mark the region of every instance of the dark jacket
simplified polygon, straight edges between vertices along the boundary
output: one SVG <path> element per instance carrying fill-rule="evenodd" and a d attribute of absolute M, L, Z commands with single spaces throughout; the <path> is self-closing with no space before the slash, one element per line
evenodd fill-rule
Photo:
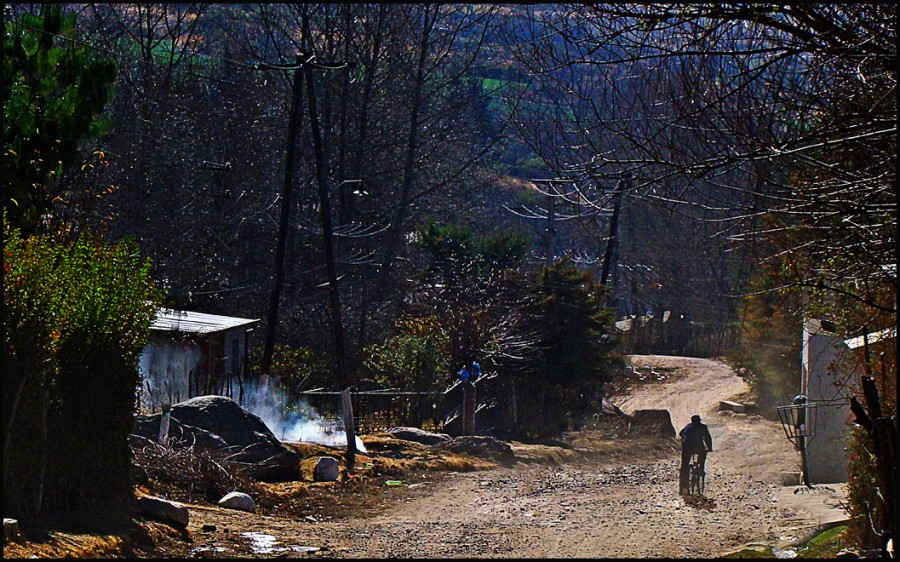
<path fill-rule="evenodd" d="M 683 449 L 700 450 L 704 450 L 704 443 L 707 450 L 712 450 L 712 439 L 707 426 L 701 422 L 695 424 L 693 422 L 686 425 L 679 433 L 682 443 Z"/>

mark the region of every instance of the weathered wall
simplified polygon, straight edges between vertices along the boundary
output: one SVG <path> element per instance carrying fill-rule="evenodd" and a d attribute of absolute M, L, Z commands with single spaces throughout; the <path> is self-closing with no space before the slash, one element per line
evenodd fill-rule
<path fill-rule="evenodd" d="M 852 373 L 833 372 L 832 365 L 848 349 L 843 341 L 825 330 L 817 320 L 809 320 L 804 324 L 803 347 L 803 363 L 805 370 L 801 392 L 807 396 L 809 402 L 817 403 L 814 437 L 807 446 L 809 481 L 814 484 L 847 482 L 848 476 L 848 457 L 846 449 L 850 431 L 849 421 L 851 417 L 849 406 L 850 391 L 846 387 L 847 380 L 852 380 Z"/>
<path fill-rule="evenodd" d="M 144 348 L 140 361 L 141 378 L 140 408 L 142 412 L 147 413 L 159 411 L 162 403 L 175 404 L 191 397 L 189 385 L 191 371 L 198 372 L 202 358 L 200 347 L 196 343 L 188 341 L 179 342 L 167 337 L 154 335 L 148 345 Z"/>
<path fill-rule="evenodd" d="M 140 368 L 142 379 L 140 395 L 140 411 L 145 414 L 161 411 L 162 403 L 174 404 L 202 394 L 218 394 L 237 399 L 241 396 L 239 378 L 244 375 L 244 359 L 245 345 L 243 328 L 192 338 L 177 339 L 168 332 L 157 332 L 152 334 L 150 343 L 144 348 L 140 361 Z"/>

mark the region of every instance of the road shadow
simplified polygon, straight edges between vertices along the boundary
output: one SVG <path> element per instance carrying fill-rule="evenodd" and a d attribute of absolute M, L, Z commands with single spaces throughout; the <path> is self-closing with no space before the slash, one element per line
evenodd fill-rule
<path fill-rule="evenodd" d="M 716 503 L 714 499 L 706 497 L 702 495 L 685 495 L 683 497 L 685 504 L 696 509 L 712 511 L 716 508 Z"/>

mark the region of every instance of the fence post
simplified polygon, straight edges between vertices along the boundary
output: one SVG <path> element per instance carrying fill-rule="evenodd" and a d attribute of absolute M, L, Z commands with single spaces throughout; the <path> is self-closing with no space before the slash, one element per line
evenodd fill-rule
<path fill-rule="evenodd" d="M 171 409 L 171 405 L 168 403 L 163 403 L 161 406 L 162 411 L 160 419 L 160 424 L 157 442 L 162 446 L 168 446 L 168 436 L 170 423 Z"/>
<path fill-rule="evenodd" d="M 467 381 L 462 384 L 463 390 L 463 435 L 475 435 L 475 416 L 476 390 L 474 384 Z"/>
<path fill-rule="evenodd" d="M 352 470 L 354 465 L 356 452 L 357 452 L 355 440 L 355 431 L 352 404 L 349 388 L 345 388 L 341 394 L 341 398 L 342 410 L 345 434 L 347 442 L 347 453 L 346 458 L 348 465 L 348 469 Z"/>

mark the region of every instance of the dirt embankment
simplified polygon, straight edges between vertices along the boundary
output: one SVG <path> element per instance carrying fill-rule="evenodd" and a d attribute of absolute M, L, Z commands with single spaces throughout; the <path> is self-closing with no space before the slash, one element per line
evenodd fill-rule
<path fill-rule="evenodd" d="M 367 486 L 346 487 L 330 497 L 337 505 L 317 500 L 306 515 L 290 518 L 264 516 L 192 504 L 189 542 L 176 540 L 157 554 L 182 557 L 408 557 L 427 558 L 464 557 L 604 557 L 627 558 L 662 557 L 713 557 L 754 541 L 780 546 L 815 527 L 815 517 L 779 503 L 775 491 L 781 484 L 779 471 L 796 468 L 797 457 L 778 424 L 753 415 L 718 412 L 718 402 L 746 394 L 748 386 L 721 361 L 661 356 L 632 356 L 632 364 L 666 368 L 667 377 L 649 384 L 636 384 L 614 401 L 627 413 L 648 408 L 669 410 L 677 431 L 696 412 L 709 424 L 715 446 L 707 464 L 708 482 L 705 497 L 687 499 L 677 494 L 678 447 L 674 438 L 610 439 L 597 431 L 587 430 L 566 435 L 567 447 L 553 449 L 512 443 L 520 459 L 556 460 L 552 463 L 520 462 L 512 467 L 466 472 L 409 471 L 402 475 L 382 475 Z M 399 480 L 401 485 L 386 485 L 386 480 Z M 322 483 L 321 489 L 342 485 Z"/>

